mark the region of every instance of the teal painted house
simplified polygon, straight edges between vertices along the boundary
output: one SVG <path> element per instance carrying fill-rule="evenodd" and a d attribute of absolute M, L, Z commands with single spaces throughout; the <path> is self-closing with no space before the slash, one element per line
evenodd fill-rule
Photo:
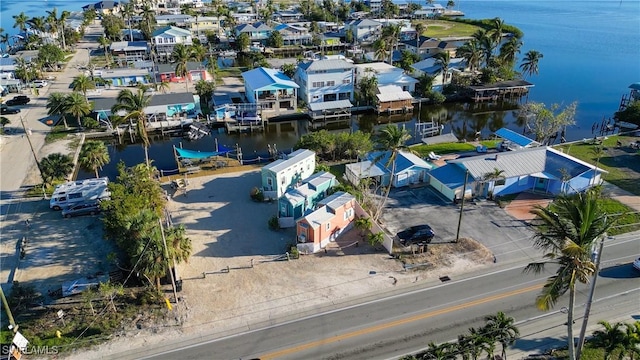
<path fill-rule="evenodd" d="M 262 109 L 270 109 L 274 110 L 285 109 L 297 109 L 297 92 L 300 85 L 297 84 L 279 70 L 260 67 L 255 69 L 242 73 L 245 85 L 245 93 L 247 98 L 250 103 L 259 104 Z"/>
<path fill-rule="evenodd" d="M 322 171 L 314 174 L 304 180 L 297 186 L 286 191 L 284 195 L 278 199 L 279 207 L 279 215 L 281 227 L 291 227 L 295 226 L 295 220 L 299 219 L 315 209 L 319 201 L 325 198 L 329 189 L 337 184 L 335 176 L 330 173 Z"/>

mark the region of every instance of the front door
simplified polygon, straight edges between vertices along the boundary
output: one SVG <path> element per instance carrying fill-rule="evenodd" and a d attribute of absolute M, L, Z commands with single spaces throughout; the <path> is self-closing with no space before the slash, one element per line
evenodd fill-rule
<path fill-rule="evenodd" d="M 537 178 L 535 186 L 535 190 L 543 191 L 546 192 L 548 183 L 549 180 L 545 178 Z"/>

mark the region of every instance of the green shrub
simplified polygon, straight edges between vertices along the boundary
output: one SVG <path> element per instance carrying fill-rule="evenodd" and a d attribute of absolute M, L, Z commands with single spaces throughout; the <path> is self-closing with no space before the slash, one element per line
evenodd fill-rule
<path fill-rule="evenodd" d="M 275 215 L 271 217 L 268 222 L 269 229 L 274 230 L 274 231 L 280 229 L 278 217 Z"/>
<path fill-rule="evenodd" d="M 259 202 L 263 202 L 265 200 L 264 195 L 264 194 L 259 188 L 255 187 L 251 190 L 250 195 L 250 196 L 253 201 Z"/>

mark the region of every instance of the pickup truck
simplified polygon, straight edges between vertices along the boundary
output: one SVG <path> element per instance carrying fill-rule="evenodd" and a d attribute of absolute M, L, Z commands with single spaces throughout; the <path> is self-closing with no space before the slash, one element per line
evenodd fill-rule
<path fill-rule="evenodd" d="M 18 95 L 20 96 L 16 96 L 11 99 L 7 101 L 6 100 L 6 105 L 10 106 L 19 105 L 23 105 L 28 104 L 31 100 L 30 98 L 24 95 Z"/>

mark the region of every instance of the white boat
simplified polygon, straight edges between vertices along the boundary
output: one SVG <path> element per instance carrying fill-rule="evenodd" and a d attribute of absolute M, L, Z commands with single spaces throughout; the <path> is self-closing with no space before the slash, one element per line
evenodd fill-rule
<path fill-rule="evenodd" d="M 232 117 L 234 119 L 240 123 L 259 123 L 262 121 L 261 116 L 255 113 L 247 112 L 241 112 Z"/>

